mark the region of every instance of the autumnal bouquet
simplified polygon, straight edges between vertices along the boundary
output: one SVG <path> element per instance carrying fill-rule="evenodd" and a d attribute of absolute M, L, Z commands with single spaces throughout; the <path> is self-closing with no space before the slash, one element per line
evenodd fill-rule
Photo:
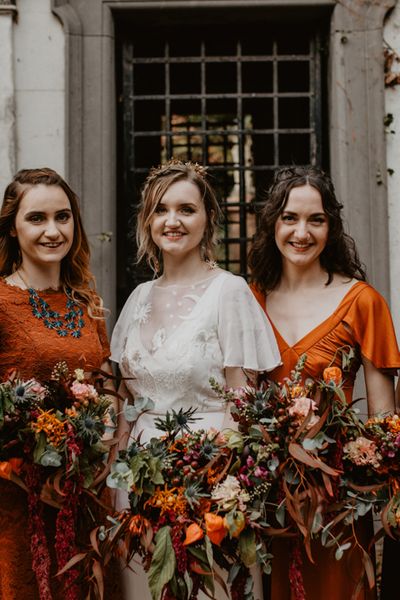
<path fill-rule="evenodd" d="M 230 430 L 220 432 L 213 430 L 192 431 L 189 424 L 196 419 L 194 410 L 171 412 L 155 423 L 163 434 L 144 445 L 135 440 L 112 466 L 107 482 L 110 487 L 128 491 L 129 506 L 112 518 L 110 528 L 99 527 L 93 560 L 98 560 L 98 554 L 102 555 L 105 565 L 112 555 L 123 556 L 128 564 L 136 554 L 140 556 L 147 571 L 150 591 L 154 599 L 196 599 L 200 589 L 210 597 L 221 597 L 221 587 L 227 595 L 230 586 L 230 598 L 252 599 L 252 579 L 248 568 L 258 560 L 266 562 L 269 557 L 263 555 L 263 543 L 257 532 L 259 527 L 259 515 L 249 510 L 250 498 L 237 476 L 243 444 L 242 435 Z M 224 577 L 224 571 L 229 573 L 228 578 Z"/>
<path fill-rule="evenodd" d="M 371 418 L 365 424 L 360 418 L 356 403 L 347 404 L 342 388 L 342 370 L 334 366 L 325 369 L 322 381 L 302 380 L 302 373 L 306 359 L 303 355 L 289 377 L 279 384 L 268 381 L 256 387 L 245 388 L 240 394 L 218 389 L 221 396 L 233 403 L 232 414 L 243 437 L 244 447 L 237 476 L 253 501 L 252 509 L 262 514 L 263 534 L 271 539 L 281 536 L 293 538 L 289 575 L 292 592 L 297 600 L 304 600 L 306 596 L 302 580 L 300 547 L 304 548 L 309 560 L 313 562 L 312 542 L 317 539 L 323 546 L 336 548 L 335 557 L 338 561 L 348 549 L 359 551 L 370 587 L 374 587 L 374 567 L 368 550 L 359 539 L 357 521 L 369 512 L 380 513 L 385 531 L 390 534 L 400 525 L 399 461 L 400 457 L 400 419 L 397 414 Z"/>
<path fill-rule="evenodd" d="M 296 600 L 306 599 L 302 578 L 300 546 L 304 547 L 309 559 L 313 561 L 313 541 L 318 539 L 323 546 L 334 548 L 338 560 L 352 547 L 360 553 L 370 585 L 374 586 L 374 569 L 368 551 L 358 538 L 356 521 L 370 511 L 385 511 L 389 501 L 389 479 L 396 481 L 397 468 L 394 463 L 400 438 L 388 436 L 388 430 L 399 425 L 397 416 L 376 419 L 363 424 L 355 405 L 348 405 L 344 395 L 341 369 L 332 366 L 325 370 L 321 381 L 303 380 L 302 374 L 307 357 L 303 356 L 289 378 L 278 384 L 270 381 L 238 390 L 225 390 L 212 380 L 212 387 L 221 398 L 231 403 L 231 412 L 239 430 L 209 431 L 192 431 L 190 425 L 195 418 L 195 410 L 173 412 L 156 423 L 163 435 L 143 445 L 136 439 L 112 466 L 107 485 L 127 491 L 127 508 L 109 519 L 109 526 L 101 525 L 91 537 L 92 549 L 87 555 L 87 565 L 107 564 L 112 556 L 123 556 L 128 564 L 137 553 L 144 563 L 153 600 L 196 599 L 199 589 L 214 599 L 220 597 L 222 588 L 232 598 L 253 599 L 253 584 L 249 569 L 254 565 L 268 575 L 274 565 L 269 544 L 279 535 L 293 539 L 289 576 L 292 592 Z M 361 442 L 366 439 L 368 444 L 376 439 L 366 462 Z M 390 515 L 400 514 L 400 501 L 396 506 L 393 494 Z M 381 458 L 379 436 L 386 436 L 386 445 Z"/>
<path fill-rule="evenodd" d="M 83 371 L 78 369 L 71 376 L 65 363 L 58 363 L 55 368 L 49 381 L 42 384 L 33 379 L 26 381 L 17 378 L 14 374 L 0 386 L 0 476 L 15 482 L 27 491 L 30 520 L 30 530 L 33 567 L 37 579 L 41 600 L 51 600 L 50 569 L 51 560 L 45 533 L 43 501 L 58 508 L 56 519 L 55 551 L 58 569 L 62 570 L 76 552 L 76 531 L 78 507 L 82 510 L 84 491 L 92 494 L 104 468 L 103 458 L 108 449 L 102 441 L 110 403 L 106 396 L 98 393 L 92 383 L 86 380 Z M 64 597 L 68 600 L 79 599 L 81 595 L 76 579 L 78 573 L 75 568 L 64 574 Z"/>

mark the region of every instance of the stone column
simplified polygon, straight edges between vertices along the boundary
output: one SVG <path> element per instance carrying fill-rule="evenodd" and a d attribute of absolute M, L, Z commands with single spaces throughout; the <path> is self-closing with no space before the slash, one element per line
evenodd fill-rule
<path fill-rule="evenodd" d="M 15 3 L 9 0 L 0 0 L 0 71 L 1 75 L 0 96 L 0 194 L 2 195 L 5 187 L 13 175 L 15 170 L 16 159 L 15 152 L 16 148 L 15 141 L 15 108 L 14 85 L 13 54 L 13 19 L 16 14 L 17 10 Z"/>

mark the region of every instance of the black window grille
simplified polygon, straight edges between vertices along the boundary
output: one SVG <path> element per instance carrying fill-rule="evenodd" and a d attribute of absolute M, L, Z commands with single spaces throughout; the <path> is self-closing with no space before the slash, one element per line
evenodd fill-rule
<path fill-rule="evenodd" d="M 321 31 L 303 28 L 263 31 L 254 26 L 232 29 L 229 39 L 221 40 L 221 29 L 191 27 L 183 33 L 181 28 L 156 27 L 152 33 L 135 31 L 125 35 L 120 44 L 120 132 L 121 180 L 118 213 L 118 276 L 121 303 L 130 289 L 150 276 L 145 266 L 135 264 L 134 222 L 133 216 L 140 197 L 140 189 L 150 167 L 172 157 L 199 162 L 209 167 L 225 218 L 220 238 L 219 264 L 224 268 L 247 277 L 247 256 L 249 244 L 255 230 L 257 209 L 274 171 L 279 166 L 322 163 L 324 57 Z"/>

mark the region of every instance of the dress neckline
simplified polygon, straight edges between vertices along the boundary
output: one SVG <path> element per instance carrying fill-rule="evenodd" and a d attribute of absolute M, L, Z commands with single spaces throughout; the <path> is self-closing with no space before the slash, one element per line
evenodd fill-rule
<path fill-rule="evenodd" d="M 300 346 L 304 345 L 305 341 L 309 338 L 314 338 L 317 331 L 324 329 L 329 325 L 331 320 L 335 317 L 349 297 L 354 291 L 357 288 L 361 285 L 369 285 L 364 281 L 358 281 L 353 284 L 345 294 L 333 312 L 326 318 L 308 332 L 292 345 L 289 344 L 281 334 L 273 322 L 268 314 L 267 307 L 265 301 L 265 311 L 276 336 L 287 349 L 295 349 Z M 321 333 L 319 337 L 324 337 Z"/>
<path fill-rule="evenodd" d="M 169 342 L 176 337 L 184 325 L 196 315 L 204 300 L 209 294 L 210 289 L 212 289 L 216 281 L 220 280 L 223 277 L 233 275 L 229 272 L 222 269 L 219 273 L 213 278 L 209 285 L 197 302 L 188 316 L 184 318 L 174 331 L 171 332 L 166 338 L 163 344 L 153 351 L 149 350 L 143 342 L 140 329 L 140 325 L 139 323 L 138 340 L 141 346 L 149 356 L 154 357 L 158 352 L 164 348 L 166 343 Z M 152 280 L 145 299 L 143 303 L 146 303 L 153 287 L 156 287 L 156 280 Z"/>
<path fill-rule="evenodd" d="M 24 295 L 29 295 L 29 288 L 24 289 L 7 281 L 4 276 L 0 278 L 0 282 L 4 284 L 4 286 L 10 290 L 14 291 L 18 291 Z M 65 294 L 64 290 L 61 285 L 58 289 L 52 288 L 48 288 L 35 290 L 41 295 L 46 294 Z"/>

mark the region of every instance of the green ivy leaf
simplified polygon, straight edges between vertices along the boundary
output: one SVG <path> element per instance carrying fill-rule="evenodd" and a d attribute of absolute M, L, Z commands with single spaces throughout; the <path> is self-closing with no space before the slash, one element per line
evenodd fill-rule
<path fill-rule="evenodd" d="M 176 564 L 176 558 L 171 539 L 169 526 L 164 526 L 158 530 L 154 539 L 155 547 L 150 567 L 148 573 L 148 582 L 152 598 L 152 600 L 160 600 L 164 587 L 174 576 Z"/>

